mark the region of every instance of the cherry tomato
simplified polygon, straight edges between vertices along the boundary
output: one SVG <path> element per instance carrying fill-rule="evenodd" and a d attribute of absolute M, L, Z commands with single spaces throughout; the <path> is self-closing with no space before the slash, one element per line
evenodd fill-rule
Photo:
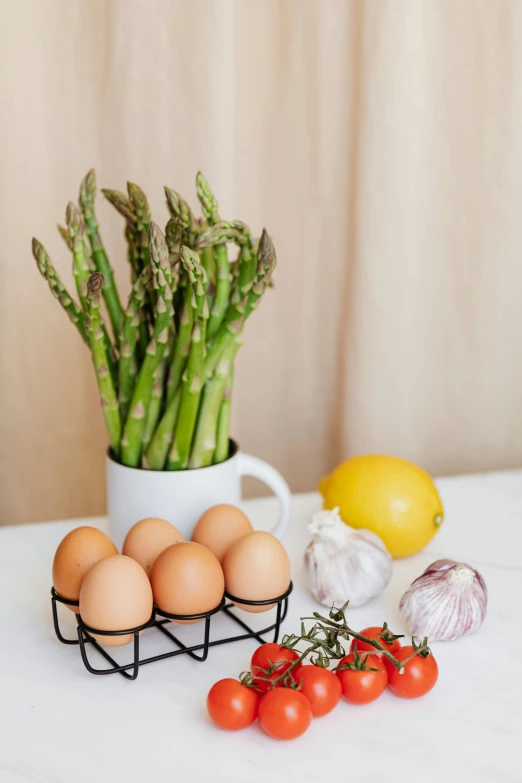
<path fill-rule="evenodd" d="M 274 667 L 273 673 L 269 675 L 269 679 L 273 680 L 279 677 L 283 672 L 287 671 L 293 662 L 299 658 L 299 654 L 295 651 L 281 646 L 276 643 L 266 643 L 259 647 L 252 656 L 250 669 L 253 676 L 255 685 L 261 692 L 265 692 L 269 690 L 271 684 L 255 679 L 257 674 L 259 676 L 264 676 L 262 670 L 268 670 L 272 664 L 280 664 Z M 294 678 L 302 667 L 300 663 L 291 671 Z M 277 685 L 283 685 L 282 681 Z"/>
<path fill-rule="evenodd" d="M 301 687 L 300 692 L 309 700 L 314 717 L 320 717 L 332 711 L 339 701 L 342 694 L 342 689 L 340 680 L 333 672 L 319 666 L 311 665 L 300 667 L 300 669 L 295 678 L 297 682 L 301 683 Z"/>
<path fill-rule="evenodd" d="M 375 652 L 375 648 L 365 642 L 354 639 L 351 640 L 350 651 L 352 653 L 355 647 L 358 652 L 367 651 L 371 651 Z M 401 647 L 400 639 L 396 639 L 391 642 L 386 642 L 383 638 L 378 641 L 396 657 L 396 653 Z M 375 639 L 379 634 L 383 632 L 383 627 L 368 627 L 359 632 L 360 634 L 370 639 Z M 395 668 L 391 662 L 388 659 L 377 652 L 376 654 L 381 657 L 386 667 L 389 675 L 390 671 L 390 667 Z"/>
<path fill-rule="evenodd" d="M 231 678 L 226 678 L 215 683 L 210 690 L 207 699 L 207 708 L 209 716 L 218 727 L 228 730 L 236 730 L 245 728 L 253 723 L 257 716 L 259 705 L 259 696 L 256 691 Z"/>
<path fill-rule="evenodd" d="M 367 704 L 377 699 L 384 691 L 388 682 L 388 676 L 386 668 L 379 655 L 374 654 L 360 655 L 367 666 L 379 670 L 373 671 L 362 669 L 357 670 L 347 669 L 336 671 L 336 675 L 339 679 L 342 687 L 342 695 L 348 701 L 355 704 Z M 350 653 L 340 661 L 339 665 L 354 662 L 354 654 Z"/>
<path fill-rule="evenodd" d="M 438 678 L 438 666 L 431 652 L 427 657 L 417 655 L 407 662 L 401 674 L 392 664 L 389 670 L 389 684 L 392 691 L 397 695 L 404 698 L 416 698 L 424 695 L 430 691 L 436 683 Z M 405 660 L 415 649 L 409 645 L 401 648 L 394 656 L 399 660 Z"/>
<path fill-rule="evenodd" d="M 305 733 L 312 721 L 313 714 L 311 705 L 307 698 L 300 692 L 290 688 L 275 688 L 262 696 L 259 708 L 259 722 L 263 730 L 271 737 L 275 739 L 287 740 L 296 738 Z"/>

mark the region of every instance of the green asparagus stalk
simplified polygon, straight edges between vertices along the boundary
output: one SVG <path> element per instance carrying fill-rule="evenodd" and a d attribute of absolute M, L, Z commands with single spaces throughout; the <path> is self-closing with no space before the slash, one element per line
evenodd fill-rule
<path fill-rule="evenodd" d="M 231 421 L 231 412 L 232 392 L 234 376 L 234 362 L 232 361 L 218 416 L 216 438 L 216 447 L 214 455 L 214 463 L 218 463 L 222 462 L 228 458 L 229 452 L 230 427 Z"/>
<path fill-rule="evenodd" d="M 178 387 L 174 395 L 167 407 L 153 435 L 149 446 L 142 459 L 142 467 L 146 469 L 157 470 L 163 470 L 165 466 L 165 462 L 172 443 L 181 400 L 181 386 Z"/>
<path fill-rule="evenodd" d="M 66 219 L 70 243 L 73 254 L 73 272 L 79 297 L 83 311 L 87 313 L 87 285 L 90 274 L 94 271 L 88 252 L 87 239 L 85 235 L 85 228 L 81 212 L 73 203 L 69 202 L 66 212 Z M 114 349 L 105 325 L 102 320 L 101 325 L 112 379 L 114 383 L 116 377 L 116 362 Z M 116 335 L 116 342 L 118 342 L 118 335 Z"/>
<path fill-rule="evenodd" d="M 167 469 L 171 470 L 187 468 L 188 464 L 203 383 L 202 379 L 205 353 L 206 327 L 209 315 L 205 290 L 207 281 L 205 271 L 200 263 L 198 254 L 186 247 L 182 248 L 182 258 L 186 265 L 192 264 L 192 270 L 195 277 L 194 292 L 195 315 L 186 370 L 183 376 L 180 407 L 173 441 L 167 460 Z"/>
<path fill-rule="evenodd" d="M 181 381 L 187 362 L 191 345 L 191 339 L 194 326 L 194 311 L 198 306 L 203 306 L 201 299 L 196 298 L 200 276 L 204 285 L 202 272 L 193 260 L 194 256 L 186 247 L 180 256 L 180 261 L 186 280 L 184 297 L 178 329 L 178 333 L 172 358 L 167 386 L 167 406 L 150 444 L 144 462 L 150 469 L 159 470 L 163 469 L 169 451 L 171 447 L 181 400 Z"/>
<path fill-rule="evenodd" d="M 136 231 L 138 236 L 142 262 L 142 267 L 147 266 L 150 261 L 149 238 L 149 230 L 151 219 L 151 214 L 147 199 L 142 189 L 132 182 L 128 182 L 127 187 L 129 199 L 135 219 L 136 225 Z"/>
<path fill-rule="evenodd" d="M 137 247 L 140 260 L 140 268 L 142 269 L 148 266 L 150 262 L 149 236 L 150 232 L 151 214 L 149 205 L 145 194 L 139 186 L 131 182 L 127 182 L 127 190 L 133 213 L 135 217 L 136 225 Z M 153 276 L 148 292 L 148 297 L 150 321 L 152 320 L 157 298 L 157 286 L 156 277 Z"/>
<path fill-rule="evenodd" d="M 151 262 L 154 268 L 154 274 L 158 288 L 158 295 L 156 307 L 156 319 L 151 340 L 147 348 L 137 379 L 131 400 L 130 411 L 125 424 L 124 435 L 122 439 L 122 460 L 124 464 L 133 467 L 139 467 L 143 444 L 142 440 L 146 417 L 154 381 L 154 375 L 164 355 L 169 336 L 169 328 L 173 313 L 172 308 L 172 291 L 166 281 L 165 270 L 168 263 L 168 250 L 165 239 L 158 226 L 150 221 L 150 239 L 149 243 Z"/>
<path fill-rule="evenodd" d="M 252 249 L 250 242 L 246 242 L 241 248 L 238 260 L 239 270 L 237 285 L 238 298 L 239 300 L 248 294 L 255 280 L 257 268 L 257 261 L 256 256 Z"/>
<path fill-rule="evenodd" d="M 154 381 L 152 389 L 151 398 L 148 407 L 142 439 L 143 451 L 146 452 L 156 428 L 160 417 L 163 400 L 164 379 L 166 370 L 166 358 L 164 356 L 154 374 Z"/>
<path fill-rule="evenodd" d="M 132 205 L 128 197 L 120 191 L 111 189 L 102 188 L 101 191 L 104 196 L 109 202 L 127 222 L 127 224 L 136 230 L 136 217 L 134 213 Z"/>
<path fill-rule="evenodd" d="M 140 274 L 139 259 L 139 255 L 136 248 L 136 236 L 133 228 L 126 222 L 124 234 L 127 245 L 127 258 L 131 271 L 131 278 L 133 284 Z"/>
<path fill-rule="evenodd" d="M 207 329 L 207 339 L 211 338 L 217 331 L 223 321 L 229 300 L 230 290 L 230 266 L 226 244 L 224 240 L 214 245 L 214 251 L 216 287 L 215 296 Z M 220 220 L 218 204 L 209 184 L 200 171 L 196 178 L 197 193 L 204 216 L 209 225 L 213 226 Z"/>
<path fill-rule="evenodd" d="M 265 229 L 263 229 L 257 251 L 257 266 L 256 275 L 253 284 L 248 293 L 245 314 L 246 319 L 258 307 L 259 301 L 266 289 L 272 282 L 272 276 L 277 262 L 275 250 L 272 240 Z"/>
<path fill-rule="evenodd" d="M 271 239 L 264 228 L 259 245 L 256 278 L 248 293 L 238 304 L 230 304 L 222 324 L 209 345 L 205 360 L 203 378 L 208 379 L 214 370 L 225 347 L 242 329 L 245 321 L 254 309 L 267 287 L 276 264 L 275 250 Z"/>
<path fill-rule="evenodd" d="M 183 234 L 183 226 L 181 220 L 177 217 L 171 217 L 167 223 L 165 231 L 165 235 L 169 253 L 169 259 L 171 271 L 179 266 Z"/>
<path fill-rule="evenodd" d="M 209 225 L 213 225 L 220 220 L 219 210 L 217 201 L 209 184 L 201 172 L 198 172 L 196 176 L 196 181 L 197 195 L 200 202 L 203 214 L 205 219 Z"/>
<path fill-rule="evenodd" d="M 189 468 L 200 468 L 212 464 L 217 445 L 216 434 L 219 414 L 225 391 L 230 375 L 235 355 L 242 343 L 242 336 L 240 332 L 223 352 L 213 375 L 205 385 L 202 397 L 194 441 L 189 464 Z"/>
<path fill-rule="evenodd" d="M 166 241 L 169 253 L 169 262 L 167 266 L 168 270 L 168 280 L 174 292 L 179 282 L 179 273 L 181 252 L 183 231 L 183 227 L 179 218 L 170 218 L 166 225 L 165 234 Z"/>
<path fill-rule="evenodd" d="M 124 217 L 126 222 L 125 227 L 125 238 L 127 243 L 128 251 L 127 255 L 132 274 L 132 282 L 136 280 L 142 270 L 137 230 L 136 219 L 131 202 L 125 194 L 120 191 L 102 188 L 101 191 L 104 196 L 120 215 Z"/>
<path fill-rule="evenodd" d="M 182 265 L 180 261 L 183 235 L 183 225 L 178 217 L 171 217 L 166 226 L 165 233 L 168 249 L 169 247 L 169 261 L 170 267 L 172 288 L 174 296 L 174 307 L 176 323 L 176 328 L 178 325 L 178 315 L 181 310 L 184 291 L 184 278 L 182 274 Z M 168 367 L 170 365 L 174 349 L 173 346 L 169 357 Z"/>
<path fill-rule="evenodd" d="M 180 219 L 183 227 L 183 244 L 191 248 L 194 246 L 195 238 L 199 230 L 198 221 L 187 203 L 179 193 L 167 187 L 164 188 L 168 208 L 172 217 L 176 217 Z"/>
<path fill-rule="evenodd" d="M 69 241 L 73 255 L 73 272 L 76 284 L 78 295 L 83 309 L 87 312 L 87 282 L 92 271 L 94 271 L 88 255 L 86 245 L 85 228 L 80 210 L 70 201 L 66 211 L 66 220 L 69 237 Z"/>
<path fill-rule="evenodd" d="M 208 278 L 206 293 L 210 311 L 213 306 L 216 290 L 216 265 L 213 248 L 210 244 L 199 252 L 200 259 Z"/>
<path fill-rule="evenodd" d="M 249 242 L 249 229 L 245 224 L 241 224 L 237 221 L 231 222 L 221 220 L 216 223 L 201 230 L 196 239 L 196 249 L 200 250 L 219 243 L 226 242 L 234 242 L 240 247 Z"/>
<path fill-rule="evenodd" d="M 137 361 L 136 350 L 139 330 L 142 323 L 140 316 L 147 289 L 152 272 L 150 266 L 141 273 L 141 274 L 133 286 L 123 320 L 122 332 L 120 338 L 120 355 L 118 367 L 118 382 L 120 408 L 122 419 L 125 422 L 136 377 L 137 367 Z"/>
<path fill-rule="evenodd" d="M 189 354 L 194 323 L 193 289 L 190 280 L 186 287 L 179 325 L 167 383 L 166 402 L 167 406 L 150 444 L 146 456 L 147 467 L 156 470 L 163 469 L 170 448 L 173 440 L 173 434 L 177 419 L 181 398 L 181 382 Z"/>
<path fill-rule="evenodd" d="M 88 318 L 88 324 L 87 329 L 103 412 L 109 437 L 110 446 L 115 456 L 119 457 L 121 433 L 121 421 L 117 397 L 109 369 L 100 312 L 100 296 L 105 282 L 102 273 L 96 272 L 89 277 L 86 298 Z"/>
<path fill-rule="evenodd" d="M 70 251 L 74 250 L 73 249 L 70 239 L 69 232 L 67 228 L 59 224 L 58 223 L 57 228 L 59 233 L 65 243 Z"/>
<path fill-rule="evenodd" d="M 131 271 L 131 277 L 133 285 L 143 270 L 143 261 L 140 246 L 142 240 L 138 238 L 136 217 L 133 210 L 132 204 L 126 195 L 120 191 L 102 188 L 101 191 L 104 196 L 115 209 L 124 217 L 126 221 L 124 234 L 127 244 L 127 256 Z M 147 314 L 145 310 L 140 310 L 139 315 L 139 355 L 142 356 L 149 342 L 149 335 Z"/>
<path fill-rule="evenodd" d="M 41 275 L 47 280 L 50 289 L 53 295 L 60 303 L 72 322 L 77 328 L 84 341 L 89 345 L 85 324 L 85 318 L 83 312 L 67 291 L 53 265 L 43 245 L 36 238 L 32 238 L 32 252 Z"/>
<path fill-rule="evenodd" d="M 171 401 L 180 383 L 187 361 L 189 353 L 194 321 L 194 312 L 192 304 L 192 288 L 190 284 L 186 286 L 180 317 L 177 336 L 167 382 L 167 405 Z"/>
<path fill-rule="evenodd" d="M 96 189 L 95 171 L 91 169 L 87 174 L 81 184 L 79 197 L 80 205 L 82 211 L 91 248 L 93 260 L 96 269 L 103 274 L 105 282 L 103 289 L 103 295 L 105 300 L 115 339 L 119 336 L 123 312 L 114 280 L 113 271 L 102 243 L 99 231 L 99 227 L 94 208 L 94 200 Z"/>

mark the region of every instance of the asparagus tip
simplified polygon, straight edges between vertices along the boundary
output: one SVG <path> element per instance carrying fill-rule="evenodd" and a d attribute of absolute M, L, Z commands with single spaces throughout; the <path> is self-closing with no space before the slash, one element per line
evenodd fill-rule
<path fill-rule="evenodd" d="M 87 173 L 81 183 L 80 186 L 79 200 L 82 207 L 86 207 L 87 203 L 92 202 L 96 191 L 96 177 L 94 168 L 91 168 Z"/>
<path fill-rule="evenodd" d="M 87 286 L 87 293 L 89 298 L 99 298 L 102 289 L 104 285 L 105 281 L 103 274 L 99 272 L 95 272 L 89 276 Z"/>

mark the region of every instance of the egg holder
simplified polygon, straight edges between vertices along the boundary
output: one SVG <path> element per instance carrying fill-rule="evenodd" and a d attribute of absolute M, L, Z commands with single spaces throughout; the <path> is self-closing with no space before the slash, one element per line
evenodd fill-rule
<path fill-rule="evenodd" d="M 291 581 L 287 591 L 276 598 L 260 601 L 247 600 L 235 597 L 225 591 L 223 598 L 219 605 L 207 613 L 188 615 L 177 615 L 168 613 L 153 605 L 152 617 L 144 624 L 130 629 L 114 631 L 103 631 L 90 627 L 83 622 L 79 613 L 76 613 L 77 627 L 77 639 L 66 639 L 60 630 L 57 603 L 78 607 L 80 602 L 64 598 L 51 587 L 51 598 L 54 629 L 59 642 L 68 645 L 79 645 L 82 659 L 87 671 L 96 675 L 119 673 L 129 681 L 137 678 L 140 666 L 184 654 L 199 662 L 203 662 L 207 659 L 210 647 L 221 645 L 252 638 L 263 645 L 267 640 L 263 636 L 273 631 L 273 643 L 278 641 L 281 624 L 286 617 L 288 609 L 288 598 L 294 588 Z M 272 625 L 255 632 L 231 610 L 234 603 L 256 606 L 276 604 L 276 620 Z M 127 664 L 119 665 L 92 635 L 101 636 L 117 636 L 133 634 L 133 661 Z M 176 649 L 140 660 L 139 649 L 141 632 L 149 628 L 156 628 L 176 645 Z M 191 646 L 187 646 L 165 627 L 171 621 L 204 620 L 205 624 L 202 643 Z M 238 635 L 220 639 L 210 640 L 211 618 L 222 611 L 246 632 Z M 87 653 L 88 643 L 112 666 L 105 669 L 94 668 L 90 662 Z"/>

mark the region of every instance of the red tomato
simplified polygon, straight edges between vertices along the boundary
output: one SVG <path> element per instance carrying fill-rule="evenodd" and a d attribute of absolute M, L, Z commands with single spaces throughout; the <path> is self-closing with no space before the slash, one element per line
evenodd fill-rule
<path fill-rule="evenodd" d="M 300 692 L 290 688 L 275 688 L 262 696 L 259 708 L 259 722 L 263 730 L 271 737 L 275 739 L 287 740 L 296 738 L 305 733 L 312 721 L 312 708 L 307 698 Z"/>
<path fill-rule="evenodd" d="M 391 665 L 389 671 L 389 684 L 392 691 L 397 695 L 404 698 L 416 698 L 424 695 L 430 691 L 436 683 L 438 678 L 438 666 L 431 652 L 426 658 L 418 654 L 408 662 L 401 673 Z M 414 651 L 413 647 L 408 645 L 401 648 L 396 654 L 397 660 L 404 660 Z"/>
<path fill-rule="evenodd" d="M 351 640 L 350 651 L 352 653 L 355 646 L 359 652 L 366 651 L 376 651 L 373 647 L 367 643 L 354 639 Z M 375 639 L 383 631 L 383 627 L 368 627 L 359 632 L 360 634 L 370 639 Z M 400 640 L 396 639 L 391 642 L 386 642 L 383 638 L 378 641 L 394 655 L 401 646 Z"/>
<path fill-rule="evenodd" d="M 340 680 L 333 672 L 319 666 L 311 665 L 301 667 L 295 678 L 301 685 L 300 692 L 309 700 L 314 717 L 320 717 L 332 711 L 339 701 L 342 694 L 342 689 Z"/>
<path fill-rule="evenodd" d="M 259 702 L 259 696 L 256 691 L 231 678 L 227 678 L 219 681 L 212 686 L 207 697 L 207 708 L 209 716 L 218 727 L 228 730 L 236 730 L 245 728 L 254 722 L 258 714 Z"/>
<path fill-rule="evenodd" d="M 292 662 L 298 659 L 299 655 L 296 651 L 285 648 L 275 643 L 266 643 L 259 647 L 254 653 L 252 657 L 250 670 L 254 678 L 254 683 L 260 692 L 267 692 L 270 688 L 270 683 L 256 680 L 256 676 L 263 676 L 263 670 L 268 670 L 271 665 L 275 665 L 273 673 L 268 675 L 270 680 L 274 680 L 284 672 L 288 670 Z M 292 669 L 292 675 L 295 677 L 302 666 L 299 664 Z M 282 680 L 279 685 L 283 684 Z"/>
<path fill-rule="evenodd" d="M 388 680 L 387 670 L 379 655 L 373 654 L 362 655 L 366 665 L 379 671 L 371 671 L 363 669 L 355 670 L 349 669 L 337 670 L 335 675 L 339 678 L 342 688 L 342 695 L 348 701 L 355 704 L 367 704 L 377 699 L 385 690 Z M 350 653 L 340 661 L 339 665 L 354 662 L 354 654 Z"/>

